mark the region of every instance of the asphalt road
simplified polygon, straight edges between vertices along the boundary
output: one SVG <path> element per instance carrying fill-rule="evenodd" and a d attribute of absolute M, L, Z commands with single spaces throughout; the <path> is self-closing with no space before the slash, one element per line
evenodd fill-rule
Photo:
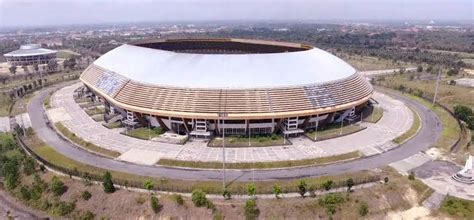
<path fill-rule="evenodd" d="M 411 106 L 414 110 L 418 112 L 422 121 L 422 128 L 416 136 L 397 148 L 380 154 L 351 161 L 321 166 L 315 166 L 300 168 L 289 168 L 274 170 L 226 170 L 226 178 L 230 181 L 266 180 L 313 177 L 328 175 L 337 175 L 337 174 L 367 170 L 384 166 L 411 156 L 419 152 L 427 149 L 434 144 L 441 134 L 442 128 L 438 118 L 432 111 L 420 104 L 395 93 L 391 95 Z M 156 177 L 164 177 L 173 179 L 194 180 L 222 180 L 223 172 L 219 170 L 184 169 L 158 166 L 151 166 L 132 164 L 98 156 L 77 148 L 70 143 L 60 138 L 54 130 L 46 125 L 45 114 L 43 107 L 43 100 L 47 97 L 47 93 L 55 88 L 51 87 L 42 91 L 37 95 L 31 99 L 28 108 L 32 125 L 40 139 L 61 153 L 80 162 L 105 169 Z"/>

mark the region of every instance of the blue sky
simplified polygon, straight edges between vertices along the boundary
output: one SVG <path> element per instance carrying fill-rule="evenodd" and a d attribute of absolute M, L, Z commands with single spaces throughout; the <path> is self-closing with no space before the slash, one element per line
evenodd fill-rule
<path fill-rule="evenodd" d="M 106 0 L 0 0 L 0 26 L 21 26 L 83 24 L 125 22 L 154 22 L 187 21 L 258 20 L 389 20 L 470 20 L 474 21 L 474 13 L 473 0 L 329 0 L 324 1 L 316 0 L 230 0 L 176 0 L 172 1 L 150 0 L 122 0 L 116 1 Z"/>

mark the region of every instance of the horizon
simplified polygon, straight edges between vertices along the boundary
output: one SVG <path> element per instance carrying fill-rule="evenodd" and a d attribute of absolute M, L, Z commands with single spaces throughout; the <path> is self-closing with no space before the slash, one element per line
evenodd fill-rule
<path fill-rule="evenodd" d="M 392 0 L 377 1 L 371 0 L 339 0 L 330 2 L 320 1 L 315 2 L 305 1 L 281 1 L 265 0 L 257 2 L 246 0 L 233 0 L 224 2 L 209 0 L 179 0 L 174 2 L 164 1 L 142 1 L 134 2 L 129 0 L 114 2 L 110 0 L 91 0 L 82 2 L 58 0 L 36 1 L 22 1 L 0 0 L 0 27 L 7 28 L 50 27 L 56 26 L 77 25 L 135 24 L 146 23 L 164 24 L 169 23 L 212 23 L 235 22 L 267 22 L 271 23 L 294 22 L 306 22 L 310 23 L 327 22 L 427 22 L 431 21 L 440 22 L 469 22 L 474 20 L 473 5 L 472 1 L 458 0 L 451 1 L 441 0 L 396 1 Z M 31 16 L 24 16 L 25 12 Z M 452 11 L 446 14 L 445 11 Z"/>

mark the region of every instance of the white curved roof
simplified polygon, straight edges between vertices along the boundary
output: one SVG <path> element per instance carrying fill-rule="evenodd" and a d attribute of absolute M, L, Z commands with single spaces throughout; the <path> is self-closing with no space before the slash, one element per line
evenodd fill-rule
<path fill-rule="evenodd" d="M 202 54 L 182 53 L 148 48 L 126 44 L 112 50 L 97 59 L 94 63 L 103 68 L 142 83 L 169 86 L 199 88 L 253 88 L 294 86 L 328 82 L 348 77 L 356 73 L 355 69 L 339 58 L 325 51 L 315 48 L 297 52 L 250 54 Z"/>
<path fill-rule="evenodd" d="M 43 55 L 56 53 L 58 51 L 43 48 L 38 44 L 25 44 L 27 45 L 22 45 L 21 44 L 20 49 L 4 54 L 5 57 L 11 57 L 26 56 L 30 56 Z"/>

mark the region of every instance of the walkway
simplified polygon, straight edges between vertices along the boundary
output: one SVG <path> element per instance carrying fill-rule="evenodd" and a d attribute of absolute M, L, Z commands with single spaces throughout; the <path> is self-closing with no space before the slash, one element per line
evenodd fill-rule
<path fill-rule="evenodd" d="M 354 172 L 371 169 L 384 166 L 411 156 L 432 146 L 441 133 L 442 129 L 439 124 L 439 120 L 434 113 L 422 105 L 418 103 L 399 95 L 394 94 L 399 99 L 406 103 L 410 104 L 419 114 L 423 123 L 423 127 L 416 136 L 393 150 L 356 160 L 322 166 L 315 166 L 300 168 L 289 168 L 274 170 L 227 170 L 226 174 L 228 181 L 238 181 L 282 179 L 314 177 L 318 176 L 331 175 Z M 28 106 L 28 110 L 33 128 L 40 139 L 59 152 L 80 162 L 105 169 L 155 177 L 164 177 L 173 179 L 192 180 L 222 180 L 222 170 L 183 169 L 157 166 L 147 166 L 127 163 L 94 155 L 75 147 L 70 143 L 58 137 L 54 130 L 48 127 L 44 118 L 43 101 L 54 87 L 45 90 L 32 98 Z"/>
<path fill-rule="evenodd" d="M 226 148 L 226 159 L 229 163 L 238 162 L 257 162 L 288 160 L 297 160 L 342 154 L 357 150 L 361 151 L 367 155 L 371 155 L 383 152 L 385 148 L 396 147 L 391 141 L 410 128 L 413 120 L 413 114 L 402 102 L 380 93 L 375 93 L 374 97 L 384 110 L 384 115 L 377 124 L 363 123 L 368 129 L 347 136 L 318 142 L 314 142 L 305 137 L 293 138 L 289 140 L 294 144 L 289 146 L 234 148 Z M 146 164 L 150 165 L 162 158 L 192 161 L 222 161 L 222 148 L 211 148 L 206 146 L 208 142 L 198 139 L 194 139 L 184 145 L 178 145 L 142 140 L 123 135 L 116 129 L 107 129 L 87 115 L 73 99 L 73 91 L 82 84 L 78 83 L 58 90 L 52 97 L 53 106 L 61 106 L 57 108 L 48 110 L 48 114 L 54 122 L 60 121 L 70 130 L 80 137 L 101 147 L 124 153 L 119 159 L 130 162 L 137 162 L 134 156 L 138 157 L 142 152 L 150 157 Z"/>

